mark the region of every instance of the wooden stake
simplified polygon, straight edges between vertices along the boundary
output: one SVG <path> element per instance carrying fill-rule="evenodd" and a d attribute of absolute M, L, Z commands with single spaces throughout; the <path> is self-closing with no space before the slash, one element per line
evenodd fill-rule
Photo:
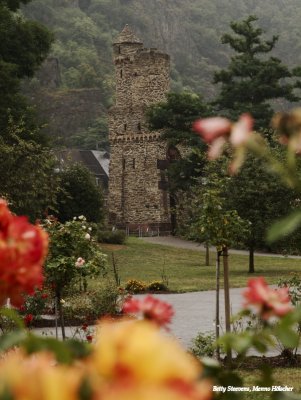
<path fill-rule="evenodd" d="M 219 305 L 220 285 L 220 259 L 221 251 L 217 250 L 216 257 L 216 313 L 215 322 L 216 340 L 218 340 L 220 335 L 220 312 Z M 220 347 L 221 346 L 217 345 L 216 352 L 217 359 L 220 360 Z"/>
<path fill-rule="evenodd" d="M 229 282 L 229 277 L 228 256 L 228 250 L 227 246 L 223 246 L 223 259 L 224 281 L 224 289 L 225 311 L 225 319 L 226 331 L 227 333 L 231 332 L 230 311 L 230 303 Z M 231 349 L 227 351 L 227 364 L 231 366 L 232 360 L 232 354 Z"/>

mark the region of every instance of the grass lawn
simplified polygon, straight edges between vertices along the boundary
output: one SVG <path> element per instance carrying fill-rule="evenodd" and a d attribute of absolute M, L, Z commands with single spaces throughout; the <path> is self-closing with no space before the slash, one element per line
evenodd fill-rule
<path fill-rule="evenodd" d="M 275 386 L 289 386 L 294 387 L 294 391 L 289 393 L 291 393 L 300 395 L 301 389 L 301 368 L 273 368 L 273 373 L 275 380 Z M 239 374 L 244 380 L 244 386 L 248 386 L 250 387 L 258 385 L 258 381 L 260 377 L 259 372 L 252 370 L 252 372 L 248 371 L 240 371 Z M 241 398 L 245 400 L 253 399 L 260 400 L 270 399 L 270 393 L 256 392 L 242 394 Z"/>
<path fill-rule="evenodd" d="M 205 256 L 204 252 L 176 248 L 143 242 L 140 238 L 129 238 L 125 246 L 111 245 L 101 245 L 102 249 L 109 257 L 111 264 L 111 257 L 113 251 L 121 280 L 121 285 L 123 285 L 130 279 L 137 279 L 148 283 L 155 280 L 162 280 L 162 275 L 164 270 L 169 282 L 169 290 L 179 292 L 206 290 L 215 289 L 215 254 L 211 254 L 212 266 L 208 267 L 204 266 Z M 289 277 L 290 274 L 296 273 L 301 274 L 301 260 L 296 259 L 268 257 L 255 257 L 255 265 L 256 273 L 250 276 L 265 276 L 269 284 L 275 284 L 280 278 Z M 231 287 L 245 287 L 249 276 L 248 271 L 248 257 L 244 255 L 229 255 L 230 279 L 230 283 Z"/>

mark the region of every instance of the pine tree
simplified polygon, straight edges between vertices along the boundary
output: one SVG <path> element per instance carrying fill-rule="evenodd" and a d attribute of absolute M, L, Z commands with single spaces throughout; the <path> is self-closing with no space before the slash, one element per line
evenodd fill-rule
<path fill-rule="evenodd" d="M 270 56 L 265 58 L 274 48 L 278 40 L 278 36 L 273 36 L 271 40 L 264 40 L 262 36 L 264 32 L 261 28 L 256 27 L 255 22 L 259 19 L 255 16 L 250 16 L 244 20 L 236 22 L 232 22 L 230 26 L 234 34 L 226 34 L 222 36 L 222 44 L 228 44 L 234 50 L 235 55 L 231 57 L 231 61 L 228 68 L 215 73 L 214 78 L 214 84 L 221 84 L 221 89 L 219 95 L 214 102 L 214 104 L 219 112 L 232 119 L 236 120 L 239 115 L 244 112 L 250 112 L 256 120 L 256 129 L 263 128 L 267 128 L 273 114 L 273 110 L 269 100 L 278 99 L 285 99 L 291 102 L 297 101 L 298 97 L 293 92 L 296 85 L 288 80 L 293 76 L 286 65 L 284 65 L 280 59 Z"/>

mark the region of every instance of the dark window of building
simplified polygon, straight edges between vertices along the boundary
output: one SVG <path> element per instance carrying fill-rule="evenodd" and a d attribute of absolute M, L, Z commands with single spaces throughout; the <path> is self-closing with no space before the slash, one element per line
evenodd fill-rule
<path fill-rule="evenodd" d="M 172 145 L 168 147 L 167 152 L 167 159 L 169 162 L 173 162 L 181 159 L 181 156 L 179 150 L 174 146 Z"/>
<path fill-rule="evenodd" d="M 125 170 L 126 164 L 124 157 L 122 160 L 122 166 L 123 170 Z"/>
<path fill-rule="evenodd" d="M 135 163 L 135 159 L 133 159 L 133 161 L 132 166 L 134 170 L 136 166 Z"/>
<path fill-rule="evenodd" d="M 118 53 L 121 54 L 121 46 L 118 46 Z"/>
<path fill-rule="evenodd" d="M 127 129 L 127 124 L 124 124 L 124 131 L 128 130 Z"/>
<path fill-rule="evenodd" d="M 139 122 L 137 126 L 139 132 L 140 130 L 141 132 L 141 123 Z"/>
<path fill-rule="evenodd" d="M 121 68 L 120 73 L 120 78 L 123 78 L 123 70 Z"/>

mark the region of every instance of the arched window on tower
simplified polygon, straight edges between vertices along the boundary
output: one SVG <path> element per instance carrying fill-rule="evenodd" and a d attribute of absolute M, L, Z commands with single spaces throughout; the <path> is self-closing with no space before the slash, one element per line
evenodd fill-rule
<path fill-rule="evenodd" d="M 124 124 L 124 131 L 127 131 L 127 124 Z"/>
<path fill-rule="evenodd" d="M 169 162 L 173 162 L 181 159 L 181 156 L 179 150 L 174 146 L 172 145 L 168 147 L 166 157 Z"/>
<path fill-rule="evenodd" d="M 120 73 L 120 78 L 123 78 L 123 70 L 121 68 Z"/>
<path fill-rule="evenodd" d="M 140 121 L 137 125 L 137 128 L 140 133 L 141 130 L 141 125 Z"/>

